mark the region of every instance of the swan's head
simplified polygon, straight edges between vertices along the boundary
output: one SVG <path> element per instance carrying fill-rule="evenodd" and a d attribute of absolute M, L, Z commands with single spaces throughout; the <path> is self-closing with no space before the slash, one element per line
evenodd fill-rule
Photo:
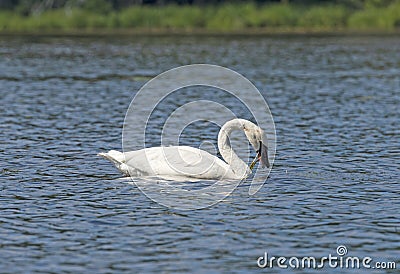
<path fill-rule="evenodd" d="M 247 138 L 254 149 L 257 153 L 257 156 L 255 160 L 252 164 L 251 169 L 257 161 L 260 161 L 261 167 L 270 167 L 268 156 L 267 138 L 264 132 L 261 128 L 256 125 L 252 123 L 248 123 L 244 125 L 243 124 L 243 129 Z"/>

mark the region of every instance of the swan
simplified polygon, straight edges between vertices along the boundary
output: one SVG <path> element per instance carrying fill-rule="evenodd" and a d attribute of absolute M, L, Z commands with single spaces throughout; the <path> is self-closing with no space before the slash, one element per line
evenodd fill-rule
<path fill-rule="evenodd" d="M 250 121 L 243 119 L 234 119 L 225 123 L 221 128 L 218 135 L 218 149 L 224 161 L 217 157 L 203 150 L 187 146 L 167 146 L 147 148 L 135 151 L 123 152 L 112 150 L 106 153 L 99 153 L 98 155 L 114 163 L 117 168 L 125 175 L 134 177 L 155 176 L 162 178 L 181 177 L 186 177 L 200 179 L 243 179 L 250 175 L 253 168 L 257 161 L 260 161 L 261 167 L 269 167 L 267 141 L 266 135 L 262 129 Z M 229 141 L 229 136 L 233 130 L 242 130 L 257 154 L 256 158 L 249 166 L 235 154 Z"/>

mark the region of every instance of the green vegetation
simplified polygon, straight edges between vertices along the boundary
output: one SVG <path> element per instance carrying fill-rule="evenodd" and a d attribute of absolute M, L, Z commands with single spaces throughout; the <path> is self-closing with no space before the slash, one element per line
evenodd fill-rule
<path fill-rule="evenodd" d="M 387 30 L 400 29 L 400 0 L 386 7 L 372 7 L 362 10 L 356 12 L 349 18 L 348 23 L 349 28 L 356 29 L 378 29 Z"/>
<path fill-rule="evenodd" d="M 238 32 L 245 33 L 249 31 L 264 32 L 340 31 L 400 31 L 400 0 L 389 1 L 385 0 L 372 0 L 360 2 L 356 5 L 345 4 L 355 1 L 337 1 L 333 4 L 328 2 L 319 2 L 306 5 L 301 2 L 287 3 L 289 1 L 283 1 L 279 3 L 266 3 L 262 4 L 237 2 L 217 5 L 181 5 L 171 4 L 163 6 L 159 5 L 136 5 L 119 9 L 115 9 L 107 2 L 103 0 L 92 0 L 80 6 L 67 6 L 36 12 L 30 12 L 25 8 L 18 7 L 12 10 L 0 9 L 0 33 L 37 33 L 41 32 L 58 33 L 91 32 L 103 31 L 111 33 L 115 31 L 160 32 L 167 32 L 171 31 L 180 32 Z"/>

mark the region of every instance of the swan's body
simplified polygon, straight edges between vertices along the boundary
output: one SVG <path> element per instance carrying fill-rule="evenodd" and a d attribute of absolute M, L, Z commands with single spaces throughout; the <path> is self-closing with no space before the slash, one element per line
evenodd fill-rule
<path fill-rule="evenodd" d="M 247 177 L 251 172 L 251 168 L 242 160 L 236 155 L 230 145 L 229 138 L 230 133 L 234 130 L 243 130 L 251 144 L 258 153 L 258 158 L 263 166 L 269 166 L 267 153 L 266 140 L 264 133 L 260 128 L 251 122 L 243 119 L 234 119 L 224 124 L 219 133 L 218 138 L 218 148 L 225 162 L 217 157 L 205 151 L 195 148 L 187 146 L 176 146 L 147 148 L 135 151 L 126 152 L 124 153 L 112 150 L 107 153 L 99 153 L 99 155 L 113 162 L 122 173 L 128 176 L 137 177 L 148 176 L 171 177 L 187 177 L 201 179 L 242 179 Z"/>
<path fill-rule="evenodd" d="M 237 179 L 242 177 L 236 175 L 227 163 L 207 152 L 199 149 L 187 146 L 171 146 L 167 147 L 155 147 L 122 153 L 114 150 L 107 153 L 102 153 L 99 155 L 114 162 L 117 168 L 125 175 L 135 177 L 165 175 L 169 177 L 180 176 L 202 179 L 208 179 L 220 177 L 224 177 L 231 179 Z"/>

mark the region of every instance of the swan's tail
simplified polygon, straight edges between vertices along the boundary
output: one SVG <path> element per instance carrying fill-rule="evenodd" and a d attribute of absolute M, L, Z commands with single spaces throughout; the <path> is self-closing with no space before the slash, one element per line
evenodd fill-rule
<path fill-rule="evenodd" d="M 118 170 L 126 176 L 130 176 L 129 170 L 129 166 L 126 164 L 125 163 L 125 157 L 124 153 L 118 151 L 112 150 L 106 153 L 98 153 L 97 155 L 102 157 L 112 162 L 116 166 Z"/>
<path fill-rule="evenodd" d="M 97 155 L 102 157 L 106 159 L 111 161 L 112 162 L 118 167 L 125 162 L 125 157 L 123 153 L 115 150 L 110 150 L 109 152 L 105 153 L 98 153 Z"/>

